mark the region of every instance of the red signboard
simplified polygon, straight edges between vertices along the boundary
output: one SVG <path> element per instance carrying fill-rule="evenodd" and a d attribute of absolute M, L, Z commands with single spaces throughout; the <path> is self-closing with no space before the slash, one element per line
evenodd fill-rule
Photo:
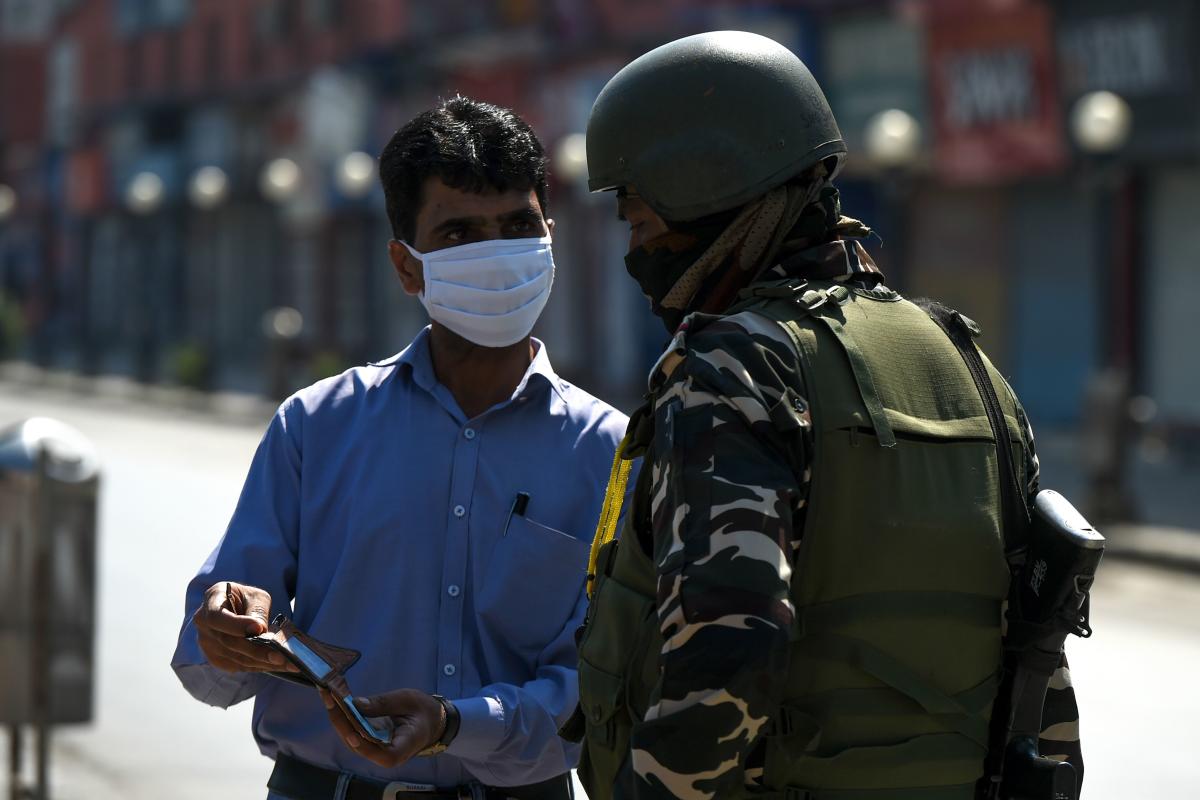
<path fill-rule="evenodd" d="M 46 115 L 47 79 L 47 49 L 44 44 L 0 43 L 0 137 L 9 142 L 24 143 L 37 143 L 43 139 Z"/>
<path fill-rule="evenodd" d="M 935 130 L 935 160 L 945 180 L 963 183 L 991 182 L 1060 170 L 1066 161 L 1066 150 L 1063 136 L 1050 17 L 1045 7 L 1033 4 L 999 12 L 931 18 L 927 40 L 930 94 Z"/>
<path fill-rule="evenodd" d="M 66 184 L 66 204 L 69 210 L 82 214 L 93 213 L 103 208 L 107 189 L 104 154 L 100 148 L 88 148 L 72 152 L 67 159 Z"/>

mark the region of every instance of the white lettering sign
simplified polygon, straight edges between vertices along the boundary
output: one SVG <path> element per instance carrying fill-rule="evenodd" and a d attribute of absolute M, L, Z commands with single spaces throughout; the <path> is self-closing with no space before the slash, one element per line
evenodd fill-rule
<path fill-rule="evenodd" d="M 953 127 L 964 129 L 1030 118 L 1036 114 L 1036 90 L 1033 73 L 1033 61 L 1030 52 L 1022 47 L 981 52 L 972 52 L 947 58 L 943 64 L 947 92 L 946 105 L 946 117 Z"/>
<path fill-rule="evenodd" d="M 1060 43 L 1064 69 L 1063 74 L 1071 89 L 1077 92 L 1105 89 L 1132 96 L 1171 88 L 1172 77 L 1168 56 L 1168 38 L 1165 20 L 1147 14 L 1098 18 L 1074 25 L 1062 35 Z"/>

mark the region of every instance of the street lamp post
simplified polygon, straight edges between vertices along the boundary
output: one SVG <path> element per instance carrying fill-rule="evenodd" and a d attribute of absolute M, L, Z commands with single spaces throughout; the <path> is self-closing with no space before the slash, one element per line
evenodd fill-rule
<path fill-rule="evenodd" d="M 0 184 L 0 224 L 6 222 L 15 212 L 17 208 L 17 196 L 15 190 L 11 187 L 4 184 Z"/>
<path fill-rule="evenodd" d="M 584 317 L 565 326 L 559 335 L 570 343 L 561 346 L 575 352 L 588 380 L 602 389 L 614 394 L 623 391 L 623 383 L 612 365 L 619 359 L 628 337 L 640 334 L 621 326 L 619 331 L 610 327 L 612 322 L 623 317 L 610 311 L 618 298 L 600 254 L 606 250 L 602 237 L 604 228 L 597 218 L 598 211 L 587 192 L 586 136 L 581 131 L 564 134 L 552 147 L 551 175 L 563 189 L 560 200 L 555 201 L 562 230 L 569 231 L 555 248 L 559 262 L 572 261 L 579 267 L 568 276 L 560 272 L 560 296 L 587 297 L 591 301 L 578 304 Z M 568 319 L 556 311 L 547 324 L 560 325 Z M 598 331 L 599 335 L 579 338 L 578 331 Z M 605 308 L 611 309 L 607 314 L 597 311 Z M 561 252 L 561 247 L 568 248 L 567 253 Z"/>
<path fill-rule="evenodd" d="M 154 276 L 151 263 L 151 239 L 154 229 L 149 220 L 162 206 L 165 192 L 162 178 L 153 172 L 143 171 L 134 175 L 127 186 L 125 194 L 125 205 L 134 217 L 133 232 L 136 243 L 136 301 L 131 312 L 135 321 L 134 335 L 135 341 L 135 375 L 142 383 L 151 383 L 157 371 L 158 348 L 151 318 L 152 311 L 156 299 L 151 288 L 154 283 Z"/>
<path fill-rule="evenodd" d="M 275 399 L 282 399 L 290 390 L 290 378 L 291 366 L 296 356 L 300 336 L 304 328 L 304 321 L 301 312 L 289 306 L 277 306 L 266 311 L 263 317 L 263 330 L 267 343 L 267 391 Z M 298 164 L 290 158 L 278 157 L 267 163 L 260 174 L 259 187 L 263 195 L 274 204 L 281 207 L 293 201 L 300 191 L 303 174 Z M 284 265 L 288 265 L 292 248 L 290 237 L 285 236 L 282 245 L 284 256 L 281 260 Z"/>
<path fill-rule="evenodd" d="M 278 204 L 283 204 L 292 201 L 299 189 L 302 175 L 298 164 L 290 158 L 280 157 L 269 162 L 264 168 L 261 174 L 259 183 L 262 193 L 270 200 Z"/>
<path fill-rule="evenodd" d="M 4 244 L 2 235 L 5 222 L 14 215 L 17 209 L 17 194 L 13 188 L 5 184 L 0 183 L 0 245 Z M 0 355 L 4 354 L 13 343 L 8 341 L 6 327 L 4 323 L 5 317 L 8 312 L 4 305 L 8 303 L 8 298 L 0 297 Z M 0 277 L 3 277 L 2 271 Z"/>
<path fill-rule="evenodd" d="M 1069 121 L 1071 135 L 1093 172 L 1097 193 L 1095 242 L 1099 259 L 1097 303 L 1101 320 L 1100 329 L 1103 343 L 1101 371 L 1090 380 L 1086 400 L 1084 462 L 1089 475 L 1089 517 L 1097 522 L 1127 520 L 1135 517 L 1135 506 L 1127 479 L 1127 467 L 1132 452 L 1133 424 L 1130 409 L 1136 375 L 1134 368 L 1137 346 L 1137 238 L 1136 182 L 1116 160 L 1129 138 L 1133 123 L 1132 112 L 1124 99 L 1110 91 L 1093 91 L 1079 98 L 1071 110 Z"/>
<path fill-rule="evenodd" d="M 908 175 L 920 156 L 922 137 L 921 124 L 909 113 L 901 109 L 891 108 L 877 113 L 868 120 L 863 133 L 864 148 L 868 159 L 881 173 L 884 203 L 891 247 L 885 241 L 884 248 L 890 250 L 888 262 L 889 285 L 901 286 L 907 277 L 907 209 L 909 188 Z"/>
<path fill-rule="evenodd" d="M 379 316 L 376 301 L 374 266 L 377 244 L 372 231 L 373 213 L 364 201 L 376 185 L 377 160 L 368 153 L 360 150 L 348 153 L 338 161 L 334 175 L 334 182 L 340 194 L 352 202 L 345 208 L 346 224 L 341 226 L 336 218 L 326 219 L 322 233 L 324 240 L 334 242 L 334 257 L 326 259 L 322 266 L 322 278 L 326 286 L 335 286 L 333 270 L 351 269 L 360 277 L 355 290 L 361 305 L 361 324 L 359 337 L 353 342 L 340 342 L 340 348 L 347 348 L 355 361 L 370 357 L 369 351 L 379 335 Z M 335 291 L 325 293 L 322 321 L 331 329 L 336 330 L 337 313 L 334 306 L 336 295 L 346 290 L 347 283 L 343 281 Z M 338 243 L 345 241 L 342 237 L 349 237 L 361 262 L 350 265 L 339 264 L 343 249 Z"/>
<path fill-rule="evenodd" d="M 198 249 L 206 252 L 205 264 L 193 274 L 189 296 L 195 305 L 190 316 L 193 335 L 200 328 L 196 338 L 202 347 L 203 353 L 193 352 L 184 382 L 199 387 L 210 388 L 216 367 L 218 340 L 217 331 L 218 309 L 221 302 L 219 250 L 220 242 L 217 212 L 229 195 L 229 181 L 226 172 L 218 166 L 206 165 L 196 170 L 189 181 L 188 188 L 189 201 L 196 211 L 194 215 L 202 242 L 201 246 L 188 248 L 189 255 L 194 255 Z M 193 348 L 199 346 L 194 342 L 189 347 Z"/>
<path fill-rule="evenodd" d="M 361 151 L 355 151 L 348 154 L 341 159 L 338 165 L 335 178 L 338 189 L 345 196 L 352 199 L 360 199 L 369 194 L 374 185 L 375 161 L 368 153 Z"/>

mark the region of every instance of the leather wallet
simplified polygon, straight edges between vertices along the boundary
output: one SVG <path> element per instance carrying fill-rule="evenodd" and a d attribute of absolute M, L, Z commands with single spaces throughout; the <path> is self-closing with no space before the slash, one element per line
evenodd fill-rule
<path fill-rule="evenodd" d="M 251 641 L 279 653 L 298 668 L 299 672 L 269 672 L 273 676 L 304 685 L 323 688 L 328 690 L 357 731 L 368 740 L 381 744 L 389 744 L 391 740 L 390 720 L 382 718 L 373 723 L 358 710 L 344 674 L 362 656 L 358 651 L 331 645 L 320 641 L 303 632 L 289 619 L 280 613 L 272 621 L 268 632 L 247 638 Z"/>

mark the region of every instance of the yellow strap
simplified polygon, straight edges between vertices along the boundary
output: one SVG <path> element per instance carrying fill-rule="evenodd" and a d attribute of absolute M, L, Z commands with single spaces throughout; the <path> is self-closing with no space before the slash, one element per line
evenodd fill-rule
<path fill-rule="evenodd" d="M 615 537 L 617 524 L 621 514 L 632 462 L 623 458 L 623 454 L 632 434 L 627 433 L 617 448 L 610 473 L 601 514 L 599 518 L 590 553 L 587 577 L 587 592 L 590 599 L 593 592 L 599 552 L 601 548 Z"/>

